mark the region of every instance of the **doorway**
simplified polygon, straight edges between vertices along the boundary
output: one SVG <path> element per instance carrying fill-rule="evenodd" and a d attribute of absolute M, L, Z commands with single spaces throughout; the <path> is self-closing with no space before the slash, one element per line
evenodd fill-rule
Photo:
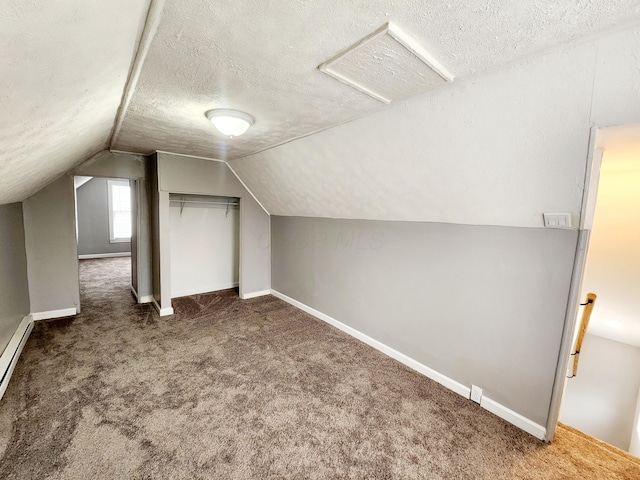
<path fill-rule="evenodd" d="M 635 455 L 640 457 L 640 310 L 637 305 L 640 294 L 640 179 L 640 124 L 599 129 L 596 134 L 593 161 L 594 174 L 588 186 L 591 200 L 584 209 L 585 225 L 588 237 L 585 261 L 580 272 L 580 297 L 583 302 L 588 292 L 596 293 L 597 298 L 580 353 L 580 363 L 575 377 L 566 379 L 559 420 L 566 424 Z"/>
<path fill-rule="evenodd" d="M 132 245 L 135 238 L 133 234 L 135 226 L 135 182 L 130 179 L 82 176 L 75 176 L 74 181 L 76 209 L 76 237 L 78 248 L 80 291 L 80 300 L 84 307 L 108 298 L 112 300 L 119 294 L 131 300 L 130 290 L 135 270 L 132 261 Z"/>

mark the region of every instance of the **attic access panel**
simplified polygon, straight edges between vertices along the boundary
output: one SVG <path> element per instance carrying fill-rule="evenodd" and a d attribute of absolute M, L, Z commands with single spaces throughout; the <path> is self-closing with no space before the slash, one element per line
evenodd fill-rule
<path fill-rule="evenodd" d="M 402 99 L 453 80 L 453 76 L 430 54 L 418 43 L 392 23 L 387 23 L 375 31 L 319 66 L 319 70 L 356 89 L 386 103 Z"/>

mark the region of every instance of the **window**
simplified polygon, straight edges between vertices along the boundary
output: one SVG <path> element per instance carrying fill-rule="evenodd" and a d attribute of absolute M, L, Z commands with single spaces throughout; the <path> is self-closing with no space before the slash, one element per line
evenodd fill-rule
<path fill-rule="evenodd" d="M 131 241 L 131 225 L 132 221 L 131 212 L 131 195 L 129 181 L 125 180 L 108 180 L 109 227 L 110 239 L 110 243 L 127 242 Z"/>

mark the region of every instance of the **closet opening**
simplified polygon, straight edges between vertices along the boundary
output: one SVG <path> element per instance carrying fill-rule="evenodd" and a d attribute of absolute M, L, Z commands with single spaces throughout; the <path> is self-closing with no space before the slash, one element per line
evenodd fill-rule
<path fill-rule="evenodd" d="M 240 220 L 240 199 L 235 197 L 183 194 L 170 194 L 170 272 L 171 298 L 180 297 L 234 288 L 237 294 L 239 280 Z"/>

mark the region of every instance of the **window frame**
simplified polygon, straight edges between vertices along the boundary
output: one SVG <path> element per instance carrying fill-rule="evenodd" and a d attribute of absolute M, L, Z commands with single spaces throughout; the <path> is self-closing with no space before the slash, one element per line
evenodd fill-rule
<path fill-rule="evenodd" d="M 127 243 L 131 242 L 131 237 L 114 237 L 114 220 L 113 197 L 113 186 L 126 186 L 129 190 L 129 194 L 131 197 L 131 184 L 129 180 L 123 179 L 108 179 L 107 182 L 108 199 L 109 233 L 109 239 L 110 243 Z M 131 199 L 130 202 L 130 215 L 132 215 L 131 208 Z"/>

